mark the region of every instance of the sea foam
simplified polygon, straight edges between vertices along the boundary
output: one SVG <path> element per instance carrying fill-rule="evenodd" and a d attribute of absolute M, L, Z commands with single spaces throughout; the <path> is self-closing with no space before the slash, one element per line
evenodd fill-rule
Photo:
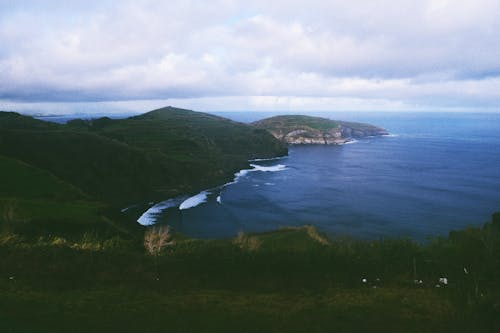
<path fill-rule="evenodd" d="M 242 177 L 246 175 L 251 172 L 261 171 L 264 172 L 275 172 L 282 171 L 287 169 L 286 165 L 280 164 L 272 166 L 263 166 L 255 164 L 251 164 L 249 165 L 253 168 L 251 169 L 243 169 L 236 173 L 233 181 L 225 184 L 221 187 L 223 187 L 234 184 Z"/>
<path fill-rule="evenodd" d="M 182 197 L 180 198 L 174 198 L 166 200 L 156 204 L 151 207 L 138 218 L 137 222 L 142 225 L 146 226 L 155 224 L 157 217 L 166 209 L 178 206 L 180 202 L 182 202 L 186 197 Z"/>
<path fill-rule="evenodd" d="M 254 168 L 249 170 L 253 172 L 253 171 L 272 172 L 276 172 L 286 170 L 286 165 L 280 164 L 273 166 L 262 166 L 255 164 L 249 164 Z"/>
<path fill-rule="evenodd" d="M 217 189 L 210 189 L 211 190 L 205 190 L 191 197 L 186 198 L 186 197 L 173 198 L 159 203 L 151 207 L 137 220 L 140 225 L 151 225 L 155 223 L 158 215 L 160 215 L 163 210 L 178 206 L 180 210 L 190 209 L 208 201 L 208 196 Z M 262 172 L 275 172 L 282 171 L 287 169 L 286 165 L 280 164 L 272 166 L 263 166 L 255 164 L 249 164 L 253 169 L 244 169 L 234 174 L 234 180 L 217 188 L 221 190 L 225 187 L 236 183 L 240 177 L 244 176 L 251 172 L 261 171 Z M 222 202 L 220 192 L 216 199 L 216 200 L 220 205 Z M 279 157 L 284 158 L 286 157 Z"/>
<path fill-rule="evenodd" d="M 180 210 L 183 210 L 195 207 L 207 201 L 208 196 L 210 192 L 205 190 L 194 196 L 190 197 L 181 203 L 179 207 Z"/>
<path fill-rule="evenodd" d="M 266 161 L 275 160 L 284 159 L 288 157 L 287 155 L 283 156 L 282 156 L 270 158 L 259 158 L 247 160 L 250 162 L 255 162 Z"/>

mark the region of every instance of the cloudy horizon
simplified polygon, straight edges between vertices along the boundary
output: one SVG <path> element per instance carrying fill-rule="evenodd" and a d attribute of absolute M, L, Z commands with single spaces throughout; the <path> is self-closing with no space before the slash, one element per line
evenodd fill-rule
<path fill-rule="evenodd" d="M 254 1 L 250 3 L 230 0 L 198 1 L 23 1 L 6 0 L 0 2 L 0 72 L 3 79 L 0 84 L 0 109 L 38 113 L 144 111 L 166 105 L 170 105 L 204 111 L 339 111 L 362 110 L 393 111 L 500 111 L 500 0 L 356 1 Z"/>

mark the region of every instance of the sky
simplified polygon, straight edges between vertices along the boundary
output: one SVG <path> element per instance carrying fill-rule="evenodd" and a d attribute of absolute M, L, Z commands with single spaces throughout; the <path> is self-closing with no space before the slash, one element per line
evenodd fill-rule
<path fill-rule="evenodd" d="M 500 0 L 378 0 L 322 1 L 270 0 L 240 1 L 236 0 L 124 1 L 0 0 L 0 109 L 32 113 L 59 113 L 145 111 L 168 105 L 203 111 L 348 111 L 352 110 L 415 111 L 483 111 L 500 112 Z"/>

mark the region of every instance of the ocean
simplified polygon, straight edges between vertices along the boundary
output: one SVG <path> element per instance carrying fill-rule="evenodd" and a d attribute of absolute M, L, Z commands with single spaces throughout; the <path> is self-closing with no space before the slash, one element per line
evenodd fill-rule
<path fill-rule="evenodd" d="M 287 157 L 272 160 L 254 161 L 251 169 L 240 173 L 233 182 L 221 187 L 203 192 L 193 197 L 180 209 L 187 198 L 175 198 L 154 208 L 152 214 L 143 216 L 143 220 L 169 224 L 176 230 L 192 237 L 205 238 L 220 238 L 233 236 L 240 232 L 264 232 L 290 226 L 309 224 L 334 237 L 349 237 L 367 239 L 406 237 L 421 241 L 436 236 L 446 236 L 449 231 L 482 224 L 489 221 L 492 213 L 500 210 L 500 114 L 472 113 L 386 113 L 363 112 L 343 113 L 313 113 L 316 115 L 341 120 L 366 122 L 386 128 L 392 135 L 363 139 L 351 144 L 336 146 L 291 146 Z M 247 123 L 276 113 L 221 113 L 216 114 Z"/>

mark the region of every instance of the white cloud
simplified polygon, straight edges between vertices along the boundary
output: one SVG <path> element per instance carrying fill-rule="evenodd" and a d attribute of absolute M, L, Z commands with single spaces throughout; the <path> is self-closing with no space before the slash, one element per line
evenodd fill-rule
<path fill-rule="evenodd" d="M 0 108 L 13 107 L 32 102 L 92 102 L 149 100 L 174 101 L 203 109 L 264 109 L 275 108 L 346 109 L 348 103 L 360 107 L 414 108 L 419 107 L 500 107 L 500 35 L 500 0 L 352 1 L 260 1 L 249 2 L 224 0 L 206 1 L 185 1 L 90 1 L 80 4 L 61 1 L 27 1 L 20 5 L 15 2 L 0 3 Z"/>

